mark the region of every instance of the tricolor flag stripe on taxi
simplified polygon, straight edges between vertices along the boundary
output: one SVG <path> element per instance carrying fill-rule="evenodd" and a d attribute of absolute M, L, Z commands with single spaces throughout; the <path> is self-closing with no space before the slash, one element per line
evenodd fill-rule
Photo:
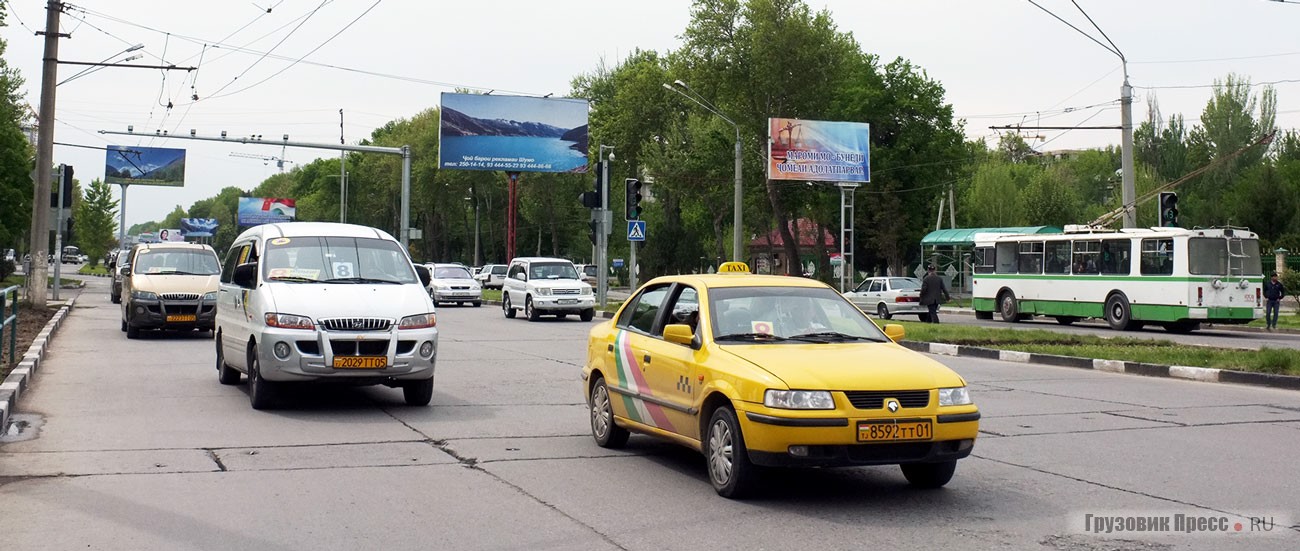
<path fill-rule="evenodd" d="M 640 369 L 626 331 L 619 331 L 616 341 L 615 348 L 619 382 L 620 386 L 634 393 L 653 396 L 643 374 Z M 662 406 L 628 396 L 624 396 L 629 415 L 633 420 L 670 431 L 674 430 Z"/>

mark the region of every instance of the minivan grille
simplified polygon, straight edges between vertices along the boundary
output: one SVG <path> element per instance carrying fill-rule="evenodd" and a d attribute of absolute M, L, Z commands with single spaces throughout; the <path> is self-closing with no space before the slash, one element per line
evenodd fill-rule
<path fill-rule="evenodd" d="M 200 298 L 200 294 L 191 293 L 163 293 L 159 295 L 161 299 L 172 301 L 188 301 L 197 300 Z"/>
<path fill-rule="evenodd" d="M 381 318 L 331 318 L 320 320 L 321 326 L 327 330 L 334 331 L 384 331 L 388 330 L 393 320 Z"/>
<path fill-rule="evenodd" d="M 856 409 L 880 409 L 884 407 L 884 400 L 888 398 L 896 398 L 902 408 L 924 408 L 929 405 L 930 395 L 930 390 L 899 390 L 895 391 L 845 391 L 845 395 Z"/>
<path fill-rule="evenodd" d="M 575 295 L 580 294 L 580 289 L 553 289 L 552 293 L 556 295 Z"/>

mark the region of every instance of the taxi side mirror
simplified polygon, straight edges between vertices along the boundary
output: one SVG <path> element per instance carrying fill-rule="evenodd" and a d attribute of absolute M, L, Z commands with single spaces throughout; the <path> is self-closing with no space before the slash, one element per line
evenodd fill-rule
<path fill-rule="evenodd" d="M 415 270 L 423 286 L 426 287 L 430 285 L 432 277 L 430 271 L 426 266 L 420 265 L 414 265 Z"/>
<path fill-rule="evenodd" d="M 905 337 L 905 328 L 899 324 L 886 324 L 883 329 L 886 336 L 895 342 L 902 341 Z"/>
<path fill-rule="evenodd" d="M 244 263 L 236 266 L 233 272 L 231 281 L 237 286 L 245 288 L 253 288 L 256 281 L 257 267 L 257 263 Z"/>
<path fill-rule="evenodd" d="M 667 324 L 663 330 L 663 335 L 664 339 L 670 342 L 686 345 L 694 348 L 694 333 L 691 327 L 685 324 Z"/>
<path fill-rule="evenodd" d="M 119 272 L 121 276 L 131 276 L 131 266 L 128 264 L 122 266 Z"/>

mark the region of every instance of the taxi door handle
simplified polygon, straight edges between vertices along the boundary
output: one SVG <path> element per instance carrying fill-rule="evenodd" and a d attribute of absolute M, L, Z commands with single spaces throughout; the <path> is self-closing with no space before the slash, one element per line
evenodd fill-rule
<path fill-rule="evenodd" d="M 643 357 L 643 359 L 644 363 L 649 364 L 651 361 L 651 356 L 647 354 L 646 353 Z"/>
<path fill-rule="evenodd" d="M 613 344 L 609 344 L 607 347 L 607 351 L 612 352 L 614 351 L 614 346 Z"/>

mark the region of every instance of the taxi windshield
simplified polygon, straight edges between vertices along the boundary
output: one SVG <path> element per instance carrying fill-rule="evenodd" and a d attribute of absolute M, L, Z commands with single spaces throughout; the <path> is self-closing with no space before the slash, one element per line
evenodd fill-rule
<path fill-rule="evenodd" d="M 381 239 L 344 237 L 296 237 L 269 239 L 262 263 L 265 280 L 304 283 L 386 283 L 399 284 L 416 283 L 418 280 L 407 257 L 396 242 Z"/>
<path fill-rule="evenodd" d="M 709 300 L 714 340 L 722 344 L 747 344 L 771 342 L 842 342 L 863 341 L 884 342 L 889 341 L 888 337 L 857 308 L 832 289 L 776 286 L 755 286 L 751 287 L 723 287 L 710 289 Z"/>

